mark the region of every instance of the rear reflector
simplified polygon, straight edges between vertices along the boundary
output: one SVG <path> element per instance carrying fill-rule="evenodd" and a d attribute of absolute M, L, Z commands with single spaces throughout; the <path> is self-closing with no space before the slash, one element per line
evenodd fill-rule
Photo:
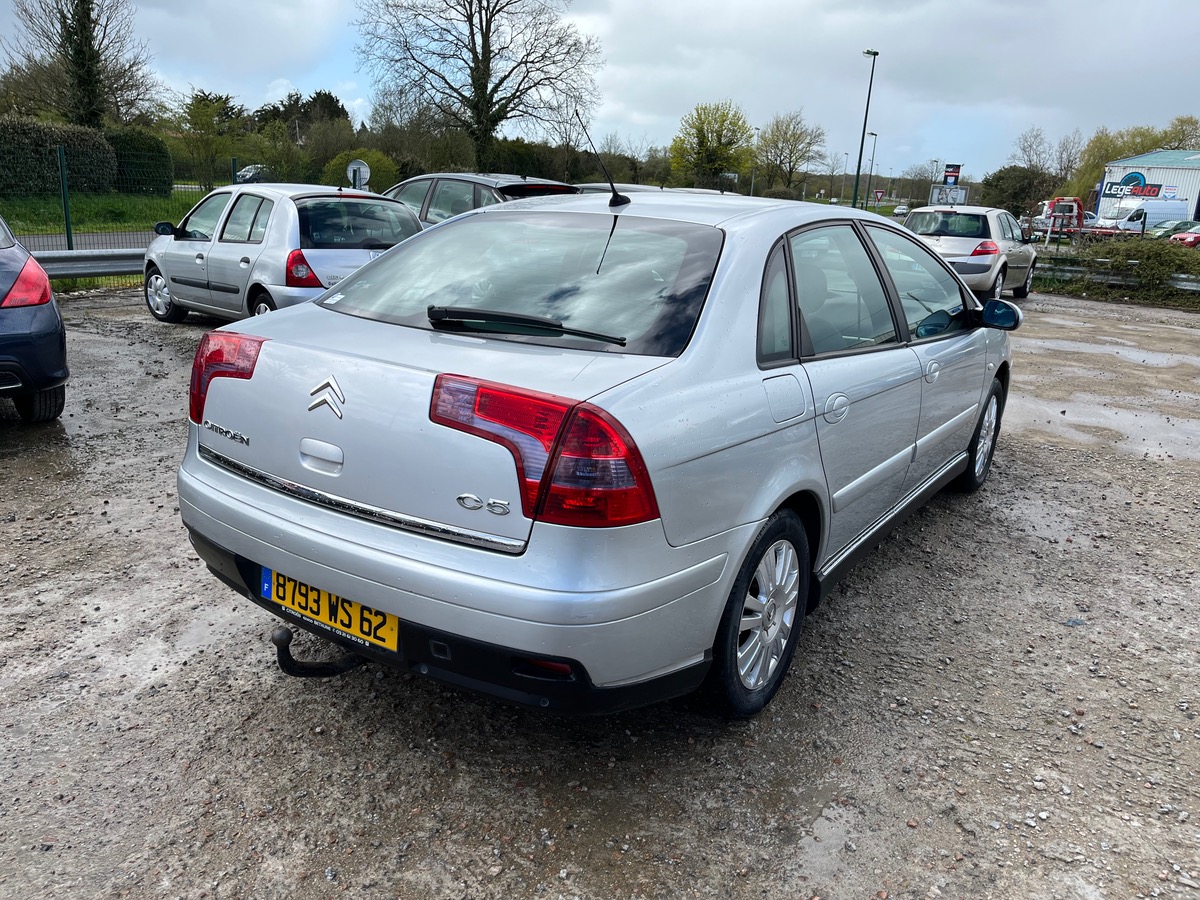
<path fill-rule="evenodd" d="M 9 308 L 42 305 L 50 301 L 52 294 L 49 279 L 45 272 L 33 257 L 28 257 L 10 291 L 0 302 L 0 307 Z"/>
<path fill-rule="evenodd" d="M 245 335 L 234 332 L 213 331 L 204 335 L 195 354 L 189 392 L 189 418 L 198 425 L 203 422 L 207 393 L 212 380 L 219 377 L 248 379 L 252 377 L 261 348 L 266 338 Z"/>
<path fill-rule="evenodd" d="M 461 376 L 442 374 L 436 378 L 430 410 L 430 420 L 505 446 L 513 456 L 521 489 L 523 513 L 530 519 L 568 526 L 605 527 L 635 524 L 658 518 L 659 513 L 647 469 L 631 437 L 615 419 L 598 407 L 557 396 Z"/>

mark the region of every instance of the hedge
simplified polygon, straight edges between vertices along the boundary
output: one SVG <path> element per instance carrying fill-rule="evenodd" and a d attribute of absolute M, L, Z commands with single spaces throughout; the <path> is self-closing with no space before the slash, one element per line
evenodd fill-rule
<path fill-rule="evenodd" d="M 159 137 L 146 130 L 137 128 L 105 129 L 104 137 L 115 152 L 117 164 L 116 187 L 121 193 L 171 196 L 174 184 L 174 174 L 172 158 L 166 143 Z"/>
<path fill-rule="evenodd" d="M 65 146 L 69 189 L 76 192 L 97 193 L 112 191 L 116 185 L 117 171 L 116 154 L 99 131 L 78 126 L 40 123 L 32 119 L 17 117 L 0 117 L 0 197 L 21 197 L 54 195 L 60 191 L 57 145 Z"/>

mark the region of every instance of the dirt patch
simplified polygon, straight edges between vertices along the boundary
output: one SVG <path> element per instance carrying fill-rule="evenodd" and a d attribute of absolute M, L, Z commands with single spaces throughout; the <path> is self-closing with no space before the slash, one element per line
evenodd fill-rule
<path fill-rule="evenodd" d="M 663 898 L 689 897 L 1193 897 L 1200 888 L 1200 731 L 1197 527 L 1200 523 L 1200 317 L 1035 295 L 1016 339 L 1013 387 L 989 486 L 974 496 L 942 495 L 900 528 L 807 620 L 790 679 L 764 716 L 734 726 L 710 719 L 686 700 L 601 719 L 563 719 L 501 705 L 374 665 L 333 680 L 295 681 L 277 670 L 266 637 L 275 621 L 206 574 L 179 524 L 173 476 L 184 444 L 187 375 L 198 338 L 214 322 L 155 323 L 130 291 L 65 299 L 72 377 L 64 419 L 47 427 L 21 428 L 10 405 L 0 400 L 0 588 L 5 601 L 0 687 L 0 896 L 142 897 Z M 300 636 L 297 655 L 321 653 L 317 640 Z"/>

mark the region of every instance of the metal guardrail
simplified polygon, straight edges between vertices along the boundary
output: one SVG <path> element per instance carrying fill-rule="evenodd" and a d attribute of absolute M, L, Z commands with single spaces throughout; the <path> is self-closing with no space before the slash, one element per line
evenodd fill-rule
<path fill-rule="evenodd" d="M 1039 262 L 1035 271 L 1035 275 L 1062 280 L 1082 279 L 1104 284 L 1126 286 L 1136 286 L 1137 278 L 1105 271 L 1097 271 L 1081 265 L 1049 264 Z M 1189 292 L 1200 292 L 1200 277 L 1186 274 L 1175 274 L 1169 278 L 1170 287 Z"/>
<path fill-rule="evenodd" d="M 33 252 L 33 256 L 51 278 L 82 278 L 121 275 L 139 275 L 143 270 L 145 249 L 131 248 L 127 249 L 61 250 Z"/>

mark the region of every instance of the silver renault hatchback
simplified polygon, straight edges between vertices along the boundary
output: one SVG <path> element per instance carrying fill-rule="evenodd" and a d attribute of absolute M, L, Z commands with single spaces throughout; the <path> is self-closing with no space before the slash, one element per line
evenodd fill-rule
<path fill-rule="evenodd" d="M 945 207 L 931 206 L 912 210 L 903 223 L 952 266 L 968 286 L 981 296 L 999 299 L 1004 291 L 1011 290 L 1014 298 L 1023 299 L 1030 294 L 1037 260 L 1035 242 L 1009 212 L 999 208 L 972 206 Z"/>
<path fill-rule="evenodd" d="M 317 300 L 209 333 L 197 349 L 191 383 L 188 445 L 178 478 L 181 515 L 197 551 L 217 577 L 276 616 L 368 658 L 520 704 L 552 710 L 611 712 L 702 689 L 718 711 L 733 718 L 754 715 L 776 694 L 788 669 L 806 611 L 903 515 L 948 484 L 975 491 L 988 477 L 1010 379 L 1009 331 L 1021 323 L 1021 311 L 1005 301 L 980 302 L 945 263 L 903 228 L 867 212 L 784 201 L 662 192 L 517 201 L 471 212 L 422 233 L 345 279 Z M 302 675 L 309 664 L 290 657 L 288 628 L 273 634 L 283 668 Z"/>
<path fill-rule="evenodd" d="M 208 195 L 188 213 L 177 227 L 168 221 L 155 225 L 156 237 L 147 249 L 144 264 L 145 298 L 149 312 L 159 321 L 181 322 L 191 310 L 235 320 L 312 299 L 359 267 L 420 230 L 422 225 L 402 203 L 367 192 L 314 185 L 248 183 L 219 188 Z"/>

